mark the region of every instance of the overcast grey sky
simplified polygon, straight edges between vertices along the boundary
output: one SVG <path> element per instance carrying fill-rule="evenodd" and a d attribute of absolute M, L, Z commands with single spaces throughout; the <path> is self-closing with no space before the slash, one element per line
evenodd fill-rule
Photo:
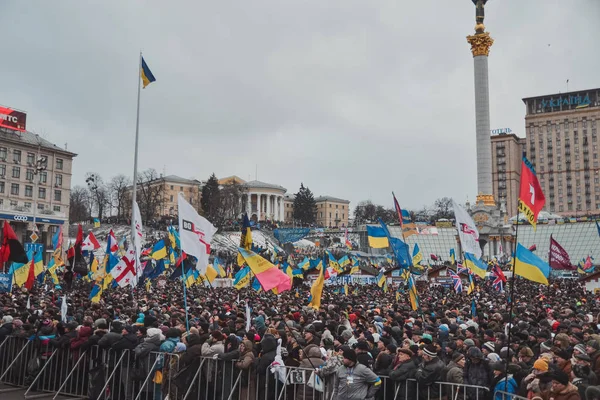
<path fill-rule="evenodd" d="M 473 32 L 475 10 L 471 0 L 372 1 L 358 0 L 147 1 L 41 1 L 3 0 L 0 5 L 0 30 L 3 40 L 0 68 L 0 104 L 28 111 L 28 128 L 55 143 L 79 154 L 74 164 L 74 184 L 83 184 L 85 172 L 96 171 L 106 178 L 119 173 L 132 175 L 138 60 L 140 48 L 157 81 L 142 92 L 139 167 L 204 180 L 214 171 L 219 177 L 235 175 L 252 180 L 258 163 L 258 180 L 280 184 L 295 193 L 302 181 L 317 195 L 326 194 L 351 200 L 353 204 L 366 198 L 391 208 L 392 189 L 404 208 L 419 208 L 443 196 L 473 200 L 476 194 L 473 60 L 465 37 Z M 489 60 L 492 129 L 509 127 L 524 137 L 524 97 L 566 91 L 566 79 L 571 90 L 600 87 L 600 53 L 598 49 L 600 6 L 599 0 L 489 0 L 485 24 L 495 41 Z"/>

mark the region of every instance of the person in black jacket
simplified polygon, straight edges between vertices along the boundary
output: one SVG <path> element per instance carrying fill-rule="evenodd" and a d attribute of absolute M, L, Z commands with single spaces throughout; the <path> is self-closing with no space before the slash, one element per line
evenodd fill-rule
<path fill-rule="evenodd" d="M 357 359 L 358 363 L 362 364 L 366 366 L 371 369 L 373 368 L 373 363 L 374 361 L 372 356 L 369 351 L 369 347 L 367 342 L 361 339 L 356 345 L 356 349 Z"/>
<path fill-rule="evenodd" d="M 399 387 L 397 391 L 398 395 L 397 399 L 402 400 L 410 398 L 410 393 L 414 393 L 414 383 L 407 382 L 408 379 L 414 379 L 417 365 L 415 364 L 413 359 L 414 353 L 408 349 L 401 348 L 397 350 L 397 354 L 399 363 L 389 374 L 390 379 L 394 380 Z"/>
<path fill-rule="evenodd" d="M 121 333 L 121 338 L 119 339 L 111 345 L 111 349 L 119 352 L 123 350 L 133 350 L 139 343 L 139 339 L 136 331 L 136 327 L 131 325 L 126 325 L 123 329 Z"/>
<path fill-rule="evenodd" d="M 59 349 L 70 349 L 70 345 L 71 341 L 77 337 L 77 331 L 76 333 L 77 324 L 72 322 L 65 325 L 64 328 L 64 333 L 61 335 L 56 337 L 49 342 L 52 347 Z"/>
<path fill-rule="evenodd" d="M 442 371 L 445 366 L 442 360 L 438 358 L 436 349 L 433 345 L 429 344 L 422 351 L 422 357 L 423 361 L 420 363 L 415 375 L 415 377 L 419 385 L 419 393 L 421 398 L 435 398 L 439 397 L 440 389 L 439 385 L 434 384 L 440 380 Z"/>
<path fill-rule="evenodd" d="M 112 347 L 112 345 L 119 341 L 122 337 L 123 324 L 119 321 L 114 321 L 111 325 L 110 332 L 105 335 L 98 341 L 98 345 L 103 349 L 108 349 Z"/>
<path fill-rule="evenodd" d="M 256 361 L 256 369 L 258 384 L 258 398 L 272 400 L 276 398 L 276 388 L 282 386 L 282 384 L 277 382 L 277 384 L 275 375 L 271 374 L 269 370 L 269 367 L 275 359 L 277 346 L 276 338 L 272 335 L 266 334 L 261 342 L 262 351 L 259 358 Z M 265 387 L 267 383 L 268 381 L 268 387 Z M 265 396 L 266 393 L 268 397 Z"/>

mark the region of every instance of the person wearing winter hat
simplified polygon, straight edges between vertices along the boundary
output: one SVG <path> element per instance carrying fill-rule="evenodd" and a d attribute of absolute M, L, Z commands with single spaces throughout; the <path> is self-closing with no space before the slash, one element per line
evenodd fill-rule
<path fill-rule="evenodd" d="M 343 350 L 343 365 L 337 370 L 338 386 L 338 399 L 359 400 L 368 398 L 372 398 L 379 389 L 381 385 L 381 379 L 369 368 L 357 362 L 357 354 L 353 349 L 347 348 Z"/>
<path fill-rule="evenodd" d="M 490 365 L 493 375 L 491 387 L 494 388 L 494 392 L 500 391 L 511 394 L 516 394 L 518 388 L 517 383 L 512 374 L 506 375 L 506 363 L 502 361 L 490 363 Z"/>
<path fill-rule="evenodd" d="M 568 374 L 561 370 L 555 370 L 548 375 L 552 383 L 550 399 L 559 400 L 580 400 L 580 397 L 578 389 L 576 386 L 569 382 L 569 374 Z"/>
<path fill-rule="evenodd" d="M 571 367 L 570 356 L 568 352 L 556 347 L 552 349 L 554 357 L 555 363 L 557 368 L 562 371 L 569 377 L 571 372 Z"/>
<path fill-rule="evenodd" d="M 422 349 L 422 360 L 415 374 L 415 377 L 420 387 L 426 388 L 431 398 L 439 397 L 440 393 L 439 385 L 435 385 L 434 382 L 438 382 L 441 378 L 441 375 L 445 365 L 441 359 L 437 355 L 436 347 L 431 344 L 429 344 Z"/>
<path fill-rule="evenodd" d="M 462 353 L 456 353 L 452 355 L 452 359 L 445 370 L 446 372 L 444 377 L 444 373 L 442 373 L 442 381 L 445 382 L 462 385 L 464 382 L 464 368 L 466 363 L 466 359 Z"/>
<path fill-rule="evenodd" d="M 485 356 L 496 351 L 496 346 L 494 342 L 489 341 L 484 343 L 481 349 L 484 355 Z"/>
<path fill-rule="evenodd" d="M 467 352 L 467 362 L 464 369 L 464 373 L 465 383 L 469 385 L 489 387 L 491 383 L 490 380 L 491 372 L 487 363 L 482 359 L 484 359 L 482 351 L 476 347 L 471 347 Z M 473 388 L 468 388 L 467 391 L 468 397 L 477 398 L 477 389 Z"/>

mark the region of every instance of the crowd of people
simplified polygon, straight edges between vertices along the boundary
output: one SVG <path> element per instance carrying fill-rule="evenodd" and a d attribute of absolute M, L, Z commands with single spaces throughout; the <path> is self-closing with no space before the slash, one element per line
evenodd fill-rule
<path fill-rule="evenodd" d="M 16 337 L 40 345 L 81 353 L 95 346 L 116 351 L 130 350 L 137 361 L 152 352 L 180 354 L 179 374 L 174 385 L 154 384 L 152 397 L 159 399 L 169 395 L 167 387 L 186 389 L 168 398 L 180 397 L 193 385 L 191 381 L 203 357 L 231 361 L 231 368 L 219 371 L 225 375 L 241 372 L 241 382 L 235 389 L 239 398 L 260 399 L 274 398 L 283 389 L 302 399 L 324 398 L 324 389 L 315 383 L 321 378 L 337 399 L 414 399 L 415 393 L 432 398 L 450 398 L 450 384 L 471 386 L 455 386 L 452 393 L 471 399 L 500 399 L 501 392 L 512 393 L 531 399 L 553 400 L 600 399 L 600 304 L 597 296 L 587 292 L 576 280 L 554 280 L 550 288 L 519 279 L 513 300 L 513 317 L 509 316 L 509 293 L 495 291 L 489 282 L 480 281 L 473 295 L 458 294 L 451 288 L 419 286 L 420 308 L 414 312 L 403 294 L 398 301 L 393 287 L 385 293 L 376 285 L 352 285 L 346 295 L 335 286 L 325 286 L 318 311 L 308 307 L 309 285 L 276 295 L 250 289 L 195 287 L 188 288 L 186 304 L 181 281 L 168 281 L 164 287 L 106 290 L 98 304 L 89 301 L 89 283 L 77 280 L 69 292 L 35 289 L 30 293 L 22 292 L 0 294 L 0 341 Z M 285 378 L 278 384 L 271 371 L 278 356 L 286 367 L 308 368 L 310 378 L 299 385 L 291 385 Z M 66 319 L 61 312 L 65 294 L 67 305 Z"/>

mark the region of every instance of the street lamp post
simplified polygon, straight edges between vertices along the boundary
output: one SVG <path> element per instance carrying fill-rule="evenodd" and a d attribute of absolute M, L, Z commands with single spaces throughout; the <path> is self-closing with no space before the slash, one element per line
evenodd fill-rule
<path fill-rule="evenodd" d="M 36 222 L 37 206 L 38 182 L 39 176 L 41 172 L 47 169 L 47 156 L 40 156 L 40 147 L 38 144 L 38 149 L 36 157 L 34 173 L 34 186 L 32 195 L 34 199 L 33 204 L 33 222 L 32 235 L 35 237 L 38 231 Z M 35 241 L 32 237 L 32 241 L 34 244 L 37 239 Z"/>

